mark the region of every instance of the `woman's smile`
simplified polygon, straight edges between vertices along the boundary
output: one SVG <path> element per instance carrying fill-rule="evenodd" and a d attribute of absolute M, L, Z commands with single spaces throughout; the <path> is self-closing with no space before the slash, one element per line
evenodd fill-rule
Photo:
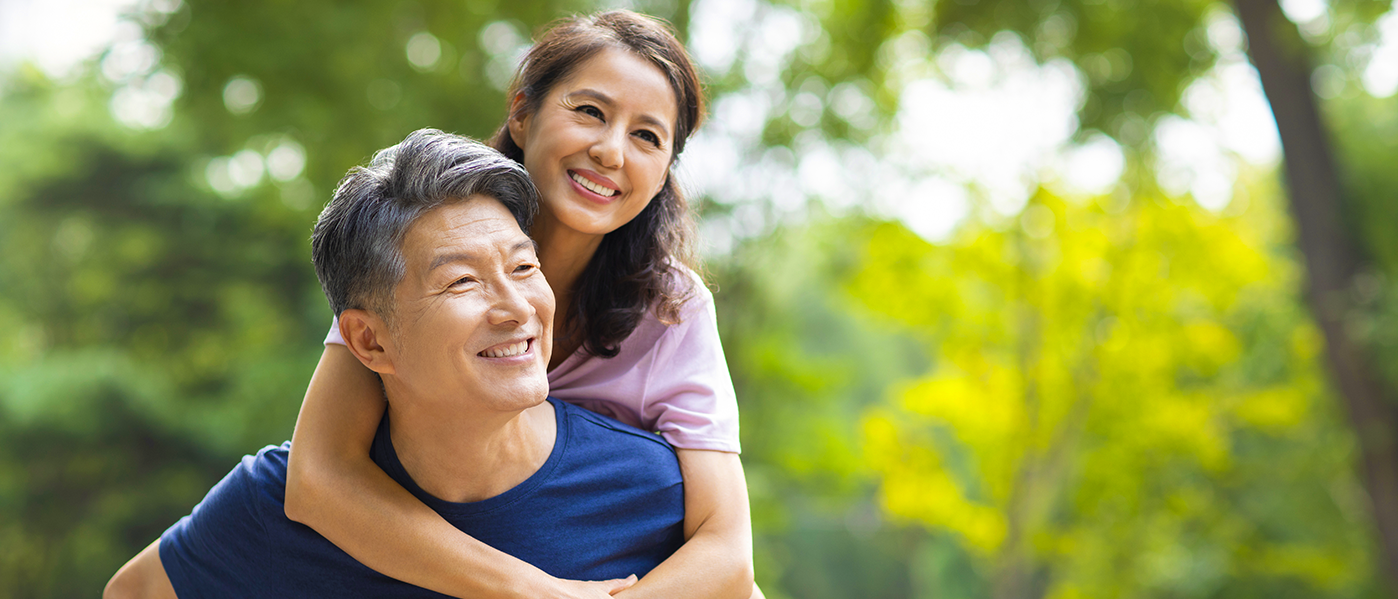
<path fill-rule="evenodd" d="M 609 203 L 619 192 L 616 185 L 609 179 L 594 172 L 583 172 L 568 170 L 568 174 L 577 185 L 583 189 L 579 190 L 585 197 L 596 196 L 596 201 L 603 203 Z"/>

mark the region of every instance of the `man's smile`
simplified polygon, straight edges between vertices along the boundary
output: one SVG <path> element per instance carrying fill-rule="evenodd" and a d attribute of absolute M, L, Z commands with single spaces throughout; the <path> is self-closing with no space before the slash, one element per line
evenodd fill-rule
<path fill-rule="evenodd" d="M 481 357 L 494 359 L 528 357 L 532 356 L 536 338 L 530 337 L 528 338 L 505 342 L 490 347 L 477 353 L 477 355 Z"/>

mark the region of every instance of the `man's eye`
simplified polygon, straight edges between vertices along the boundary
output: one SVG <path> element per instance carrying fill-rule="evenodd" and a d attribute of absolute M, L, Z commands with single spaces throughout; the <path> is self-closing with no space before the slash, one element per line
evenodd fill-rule
<path fill-rule="evenodd" d="M 458 279 L 451 284 L 451 286 L 456 287 L 468 284 L 475 280 L 469 276 L 465 276 Z"/>
<path fill-rule="evenodd" d="M 526 263 L 520 265 L 516 267 L 515 272 L 518 273 L 525 273 L 530 272 L 538 268 L 532 264 Z"/>

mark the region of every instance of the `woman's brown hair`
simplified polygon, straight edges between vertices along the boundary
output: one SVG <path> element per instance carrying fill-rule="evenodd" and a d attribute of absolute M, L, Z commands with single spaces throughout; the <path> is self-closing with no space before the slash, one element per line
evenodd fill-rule
<path fill-rule="evenodd" d="M 565 19 L 552 24 L 526 55 L 506 97 L 522 96 L 518 114 L 533 114 L 552 87 L 569 76 L 581 64 L 605 48 L 621 48 L 655 64 L 668 79 L 678 103 L 670 167 L 661 190 L 634 219 L 606 235 L 578 281 L 568 315 L 569 331 L 554 334 L 581 335 L 583 349 L 594 355 L 611 358 L 618 353 L 620 344 L 636 327 L 648 308 L 665 324 L 679 323 L 681 307 L 694 291 L 692 280 L 682 269 L 693 266 L 694 221 L 687 202 L 676 183 L 673 167 L 687 140 L 704 118 L 702 87 L 690 58 L 670 28 L 659 20 L 623 9 Z M 524 153 L 508 133 L 508 119 L 494 135 L 490 145 L 522 164 Z"/>

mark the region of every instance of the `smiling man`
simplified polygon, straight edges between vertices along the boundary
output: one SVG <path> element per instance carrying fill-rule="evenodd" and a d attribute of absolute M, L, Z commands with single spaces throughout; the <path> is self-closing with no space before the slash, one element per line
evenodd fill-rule
<path fill-rule="evenodd" d="M 316 226 L 312 242 L 316 270 L 351 352 L 382 378 L 389 405 L 371 450 L 376 464 L 435 511 L 475 538 L 562 579 L 603 580 L 645 574 L 683 544 L 683 487 L 674 451 L 658 437 L 547 397 L 554 299 L 538 267 L 534 244 L 526 235 L 538 198 L 523 168 L 476 141 L 423 129 L 346 175 Z M 441 596 L 387 577 L 360 564 L 311 529 L 285 518 L 284 497 L 288 443 L 244 458 L 193 510 L 122 568 L 108 585 L 106 597 Z"/>

